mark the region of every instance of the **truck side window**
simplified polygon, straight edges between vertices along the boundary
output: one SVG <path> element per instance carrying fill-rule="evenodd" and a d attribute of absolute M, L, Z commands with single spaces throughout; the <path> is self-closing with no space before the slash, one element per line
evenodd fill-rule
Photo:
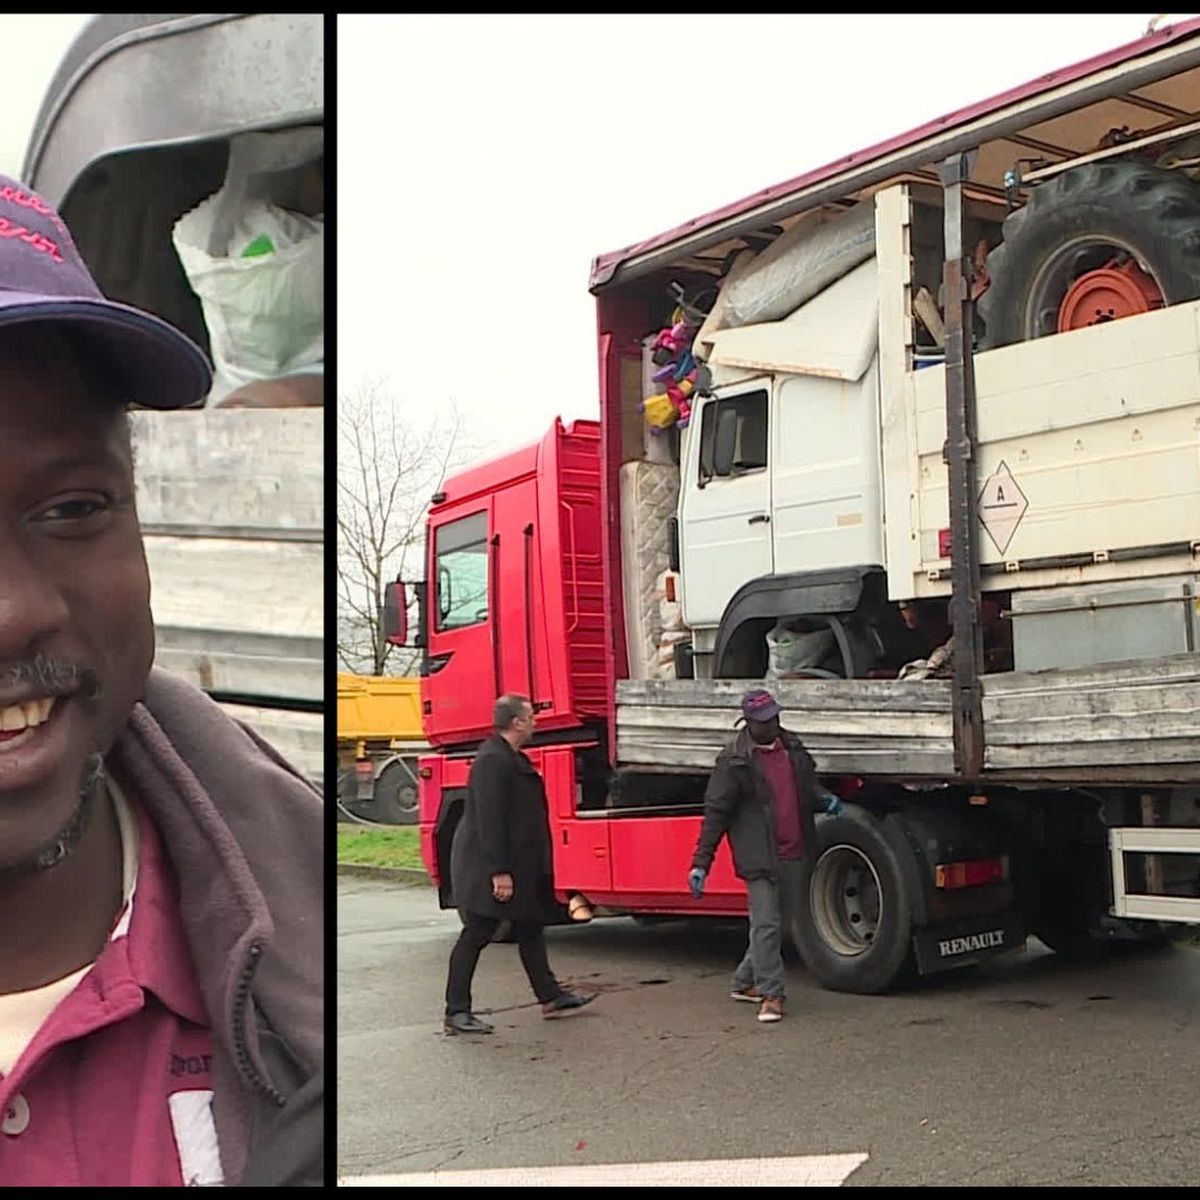
<path fill-rule="evenodd" d="M 439 632 L 461 628 L 485 621 L 488 617 L 488 586 L 487 513 L 480 512 L 437 528 L 435 532 L 435 566 L 436 628 Z"/>
<path fill-rule="evenodd" d="M 766 390 L 758 390 L 740 396 L 730 397 L 707 403 L 703 408 L 699 457 L 699 481 L 702 486 L 717 476 L 734 476 L 767 467 L 768 394 Z M 736 431 L 732 464 L 728 467 L 716 460 L 716 434 L 721 413 L 731 410 L 736 414 Z"/>

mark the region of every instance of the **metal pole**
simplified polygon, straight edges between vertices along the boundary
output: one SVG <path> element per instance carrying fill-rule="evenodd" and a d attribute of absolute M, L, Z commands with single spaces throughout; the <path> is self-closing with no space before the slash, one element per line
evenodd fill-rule
<path fill-rule="evenodd" d="M 980 679 L 982 668 L 982 633 L 980 625 L 980 577 L 976 514 L 976 432 L 972 354 L 972 306 L 968 291 L 970 268 L 964 253 L 963 218 L 963 184 L 968 180 L 974 153 L 953 155 L 938 166 L 944 198 L 944 306 L 947 439 L 943 454 L 948 467 L 949 511 L 951 535 L 952 587 L 950 610 L 954 641 L 953 712 L 954 755 L 956 771 L 967 780 L 978 780 L 983 766 L 983 727 Z"/>

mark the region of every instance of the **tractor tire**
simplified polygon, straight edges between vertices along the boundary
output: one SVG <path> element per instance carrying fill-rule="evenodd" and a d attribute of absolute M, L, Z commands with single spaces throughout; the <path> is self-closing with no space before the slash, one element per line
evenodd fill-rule
<path fill-rule="evenodd" d="M 375 782 L 373 800 L 376 819 L 381 823 L 396 825 L 411 825 L 418 822 L 418 803 L 416 779 L 406 760 L 396 760 L 385 767 Z"/>
<path fill-rule="evenodd" d="M 1027 205 L 1009 215 L 1003 225 L 1003 242 L 987 256 L 991 284 L 978 300 L 978 314 L 986 328 L 980 349 L 1000 347 L 1057 332 L 1059 311 L 1072 284 L 1082 276 L 1105 265 L 1117 252 L 1129 253 L 1152 279 L 1167 306 L 1200 298 L 1200 186 L 1181 173 L 1128 161 L 1084 164 L 1034 187 Z"/>
<path fill-rule="evenodd" d="M 911 955 L 912 902 L 900 863 L 874 818 L 855 806 L 846 805 L 841 815 L 820 820 L 816 826 L 816 852 L 808 886 L 801 891 L 791 922 L 791 937 L 806 968 L 821 985 L 832 990 L 865 994 L 879 993 L 902 980 Z"/>

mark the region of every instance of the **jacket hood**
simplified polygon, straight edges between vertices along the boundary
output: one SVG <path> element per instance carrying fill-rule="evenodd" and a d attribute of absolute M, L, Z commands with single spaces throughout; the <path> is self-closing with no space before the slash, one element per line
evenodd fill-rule
<path fill-rule="evenodd" d="M 311 1072 L 323 1067 L 324 905 L 322 803 L 319 793 L 269 746 L 189 684 L 155 668 L 109 760 L 116 774 L 153 816 L 177 876 L 183 922 L 214 1031 L 231 1048 L 235 1043 L 235 1012 L 246 973 L 253 965 L 253 1004 Z M 243 1033 L 255 1072 L 271 1083 L 258 1052 L 254 1011 L 248 1012 Z"/>

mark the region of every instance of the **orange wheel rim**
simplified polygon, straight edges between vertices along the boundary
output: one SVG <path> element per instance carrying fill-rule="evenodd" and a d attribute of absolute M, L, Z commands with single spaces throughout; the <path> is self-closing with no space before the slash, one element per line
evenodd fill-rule
<path fill-rule="evenodd" d="M 1088 272 L 1072 283 L 1059 309 L 1058 333 L 1082 328 L 1155 310 L 1165 306 L 1162 292 L 1151 276 L 1131 259 L 1118 266 L 1111 265 Z"/>

